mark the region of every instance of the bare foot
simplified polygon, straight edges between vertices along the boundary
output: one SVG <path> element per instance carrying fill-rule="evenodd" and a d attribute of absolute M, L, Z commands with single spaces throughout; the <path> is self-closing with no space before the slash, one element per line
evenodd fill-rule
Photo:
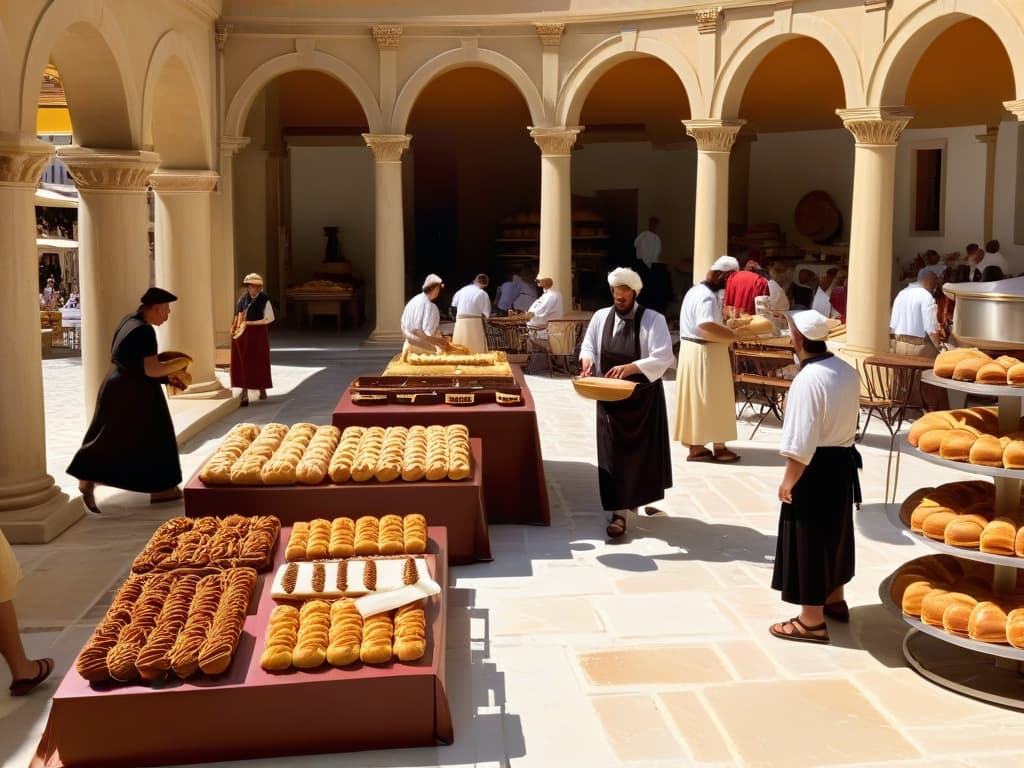
<path fill-rule="evenodd" d="M 89 481 L 79 481 L 79 490 L 82 495 L 84 505 L 92 514 L 100 514 L 101 511 L 95 501 L 94 494 L 96 483 Z"/>

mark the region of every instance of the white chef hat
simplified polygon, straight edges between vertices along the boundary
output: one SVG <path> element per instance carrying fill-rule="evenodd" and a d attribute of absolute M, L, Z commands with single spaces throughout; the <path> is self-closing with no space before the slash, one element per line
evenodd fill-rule
<path fill-rule="evenodd" d="M 638 294 L 642 291 L 643 284 L 642 280 L 638 273 L 631 269 L 619 267 L 608 274 L 608 282 L 610 287 L 624 286 L 629 288 Z"/>
<path fill-rule="evenodd" d="M 443 285 L 443 281 L 442 278 L 435 274 L 432 273 L 427 275 L 421 289 L 425 291 L 436 285 Z"/>
<path fill-rule="evenodd" d="M 826 339 L 830 330 L 826 318 L 820 313 L 812 309 L 787 312 L 786 314 L 792 326 L 805 338 L 814 341 L 822 341 Z"/>
<path fill-rule="evenodd" d="M 726 272 L 732 272 L 739 271 L 739 265 L 737 259 L 731 256 L 723 255 L 716 260 L 711 267 L 711 271 Z"/>

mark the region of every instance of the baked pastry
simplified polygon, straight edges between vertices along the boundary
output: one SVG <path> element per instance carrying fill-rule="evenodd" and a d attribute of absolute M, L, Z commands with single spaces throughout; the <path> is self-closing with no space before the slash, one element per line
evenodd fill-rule
<path fill-rule="evenodd" d="M 310 560 L 317 560 L 327 558 L 330 553 L 330 540 L 332 528 L 332 523 L 323 519 L 313 519 L 309 525 L 309 535 L 306 548 L 305 559 Z"/>
<path fill-rule="evenodd" d="M 1018 531 L 1015 537 L 1015 543 L 1014 547 L 1016 556 L 1020 557 L 1024 557 L 1024 526 Z"/>
<path fill-rule="evenodd" d="M 919 437 L 918 448 L 925 453 L 934 454 L 939 453 L 942 442 L 953 429 L 946 427 L 934 428 L 924 433 Z"/>
<path fill-rule="evenodd" d="M 354 552 L 355 524 L 351 518 L 341 517 L 334 519 L 331 524 L 329 547 L 329 553 L 332 558 L 343 558 L 352 556 Z"/>
<path fill-rule="evenodd" d="M 942 439 L 938 452 L 940 457 L 948 460 L 965 462 L 969 460 L 971 448 L 979 436 L 964 427 L 947 432 Z"/>
<path fill-rule="evenodd" d="M 928 517 L 934 514 L 942 512 L 947 512 L 955 516 L 955 512 L 947 507 L 928 505 L 921 503 L 913 511 L 911 515 L 910 524 L 911 530 L 916 533 L 923 533 L 923 526 Z"/>
<path fill-rule="evenodd" d="M 323 600 L 311 600 L 304 603 L 299 612 L 299 628 L 295 647 L 292 654 L 292 666 L 301 669 L 310 669 L 322 665 L 326 659 L 330 627 L 330 604 Z"/>
<path fill-rule="evenodd" d="M 936 512 L 926 517 L 922 525 L 922 532 L 925 537 L 939 541 L 943 541 L 945 537 L 945 531 L 947 526 L 958 517 L 956 513 L 947 511 L 948 512 Z"/>
<path fill-rule="evenodd" d="M 197 585 L 194 597 L 190 606 L 187 620 L 170 653 L 171 669 L 180 677 L 184 679 L 195 673 L 199 667 L 199 655 L 200 649 L 208 634 L 219 606 L 223 585 L 223 574 L 219 573 L 203 577 Z"/>
<path fill-rule="evenodd" d="M 1008 386 L 1024 386 L 1024 363 L 1019 363 L 1009 368 L 1007 372 Z"/>
<path fill-rule="evenodd" d="M 935 359 L 933 366 L 933 370 L 936 375 L 945 378 L 952 378 L 954 374 L 956 367 L 961 361 L 972 357 L 976 357 L 985 360 L 990 358 L 986 354 L 975 348 L 959 348 L 951 350 L 940 352 Z"/>
<path fill-rule="evenodd" d="M 426 551 L 427 539 L 427 523 L 425 517 L 419 513 L 412 513 L 407 515 L 403 519 L 403 526 L 404 552 L 410 554 L 420 554 Z"/>
<path fill-rule="evenodd" d="M 1007 469 L 1024 469 L 1024 440 L 1018 439 L 1013 439 L 1008 442 L 1003 451 L 1003 466 Z"/>
<path fill-rule="evenodd" d="M 975 379 L 976 383 L 1007 386 L 1007 368 L 995 361 L 982 365 L 977 371 Z"/>
<path fill-rule="evenodd" d="M 947 606 L 943 614 L 942 621 L 942 626 L 944 630 L 952 634 L 965 638 L 969 636 L 969 620 L 974 607 L 978 601 L 971 598 L 973 602 L 950 602 Z"/>
<path fill-rule="evenodd" d="M 277 605 L 271 612 L 268 623 L 264 652 L 261 656 L 260 663 L 261 668 L 270 671 L 284 671 L 292 666 L 292 653 L 297 640 L 300 618 L 298 609 L 289 605 Z"/>
<path fill-rule="evenodd" d="M 973 382 L 976 378 L 978 372 L 982 366 L 991 361 L 991 358 L 983 353 L 963 358 L 955 366 L 952 376 L 954 380 Z"/>
<path fill-rule="evenodd" d="M 305 560 L 309 533 L 310 523 L 305 521 L 298 521 L 293 524 L 292 530 L 286 550 L 286 560 L 290 562 Z"/>
<path fill-rule="evenodd" d="M 379 554 L 379 520 L 372 516 L 362 516 L 355 522 L 354 553 L 360 556 L 375 555 Z"/>
<path fill-rule="evenodd" d="M 165 675 L 170 670 L 170 653 L 178 634 L 185 624 L 193 597 L 200 577 L 196 575 L 188 574 L 176 578 L 168 594 L 154 628 L 149 635 L 145 644 L 140 650 L 135 663 L 138 671 L 143 680 L 152 681 Z"/>
<path fill-rule="evenodd" d="M 1006 634 L 1009 644 L 1018 648 L 1024 648 L 1024 608 L 1016 608 L 1011 610 L 1007 617 L 1007 623 Z"/>
<path fill-rule="evenodd" d="M 329 466 L 329 475 L 334 482 L 347 482 L 351 476 L 351 468 L 366 428 L 358 426 L 349 426 L 341 434 L 338 445 L 331 459 Z"/>
<path fill-rule="evenodd" d="M 206 674 L 214 675 L 223 673 L 229 666 L 242 631 L 248 606 L 256 580 L 256 572 L 248 568 L 239 568 L 226 571 L 223 580 L 223 590 L 219 604 L 206 638 L 199 650 L 198 659 L 200 669 Z"/>
<path fill-rule="evenodd" d="M 405 551 L 404 542 L 404 528 L 402 519 L 399 515 L 389 514 L 380 518 L 378 532 L 379 554 L 384 555 L 392 555 L 401 554 Z"/>
<path fill-rule="evenodd" d="M 368 617 L 364 620 L 362 640 L 360 648 L 360 658 L 364 663 L 377 664 L 385 663 L 391 660 L 393 653 L 393 623 L 390 613 L 386 612 Z"/>
<path fill-rule="evenodd" d="M 998 643 L 1007 643 L 1007 615 L 999 605 L 990 601 L 983 601 L 974 606 L 970 615 L 968 627 L 969 638 L 983 642 Z"/>
<path fill-rule="evenodd" d="M 970 463 L 983 466 L 1002 467 L 1004 463 L 1003 458 L 1004 448 L 1001 439 L 989 434 L 984 434 L 977 438 L 971 446 L 969 453 L 969 459 Z"/>
<path fill-rule="evenodd" d="M 332 602 L 330 610 L 330 621 L 329 642 L 326 656 L 327 662 L 333 666 L 346 666 L 359 660 L 362 637 L 363 619 L 352 599 L 342 598 Z"/>
<path fill-rule="evenodd" d="M 917 580 L 909 584 L 902 593 L 901 607 L 903 612 L 912 616 L 920 617 L 922 603 L 924 599 L 936 586 L 929 580 Z"/>
<path fill-rule="evenodd" d="M 981 534 L 979 546 L 980 551 L 991 554 L 1014 556 L 1015 552 L 1015 539 L 1017 532 L 1013 521 L 1006 517 L 997 517 L 986 525 Z"/>
<path fill-rule="evenodd" d="M 944 533 L 944 541 L 947 545 L 968 548 L 978 548 L 980 544 L 980 537 L 988 522 L 987 518 L 977 514 L 961 514 L 946 525 Z"/>
<path fill-rule="evenodd" d="M 424 656 L 426 648 L 426 625 L 423 600 L 399 607 L 395 612 L 394 623 L 393 655 L 403 662 L 414 661 Z"/>

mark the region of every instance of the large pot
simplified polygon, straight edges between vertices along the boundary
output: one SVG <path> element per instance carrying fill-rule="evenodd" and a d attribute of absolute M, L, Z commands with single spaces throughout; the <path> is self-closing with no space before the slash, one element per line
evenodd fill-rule
<path fill-rule="evenodd" d="M 1024 276 L 997 281 L 972 283 L 949 283 L 943 286 L 943 293 L 955 301 L 952 333 L 960 346 L 972 345 L 988 349 L 1024 349 Z"/>

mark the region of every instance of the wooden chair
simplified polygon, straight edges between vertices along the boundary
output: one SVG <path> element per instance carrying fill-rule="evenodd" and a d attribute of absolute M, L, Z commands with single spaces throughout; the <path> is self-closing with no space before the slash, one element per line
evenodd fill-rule
<path fill-rule="evenodd" d="M 499 350 L 511 354 L 526 354 L 528 350 L 528 336 L 525 321 L 518 322 L 507 319 L 501 319 L 483 318 L 484 329 L 489 351 Z"/>
<path fill-rule="evenodd" d="M 571 374 L 579 372 L 579 352 L 586 329 L 589 321 L 578 319 L 561 319 L 549 321 L 547 328 L 548 337 L 546 351 L 548 363 L 548 375 L 551 376 L 555 370 L 556 362 L 560 361 L 565 372 Z"/>
<path fill-rule="evenodd" d="M 779 350 L 751 348 L 745 345 L 736 345 L 732 351 L 734 385 L 736 389 L 737 400 L 742 399 L 742 406 L 736 417 L 740 417 L 748 406 L 755 410 L 757 422 L 751 434 L 751 440 L 769 414 L 775 415 L 781 423 L 784 415 L 785 398 L 792 382 L 778 375 L 780 370 L 793 363 L 792 355 Z"/>

